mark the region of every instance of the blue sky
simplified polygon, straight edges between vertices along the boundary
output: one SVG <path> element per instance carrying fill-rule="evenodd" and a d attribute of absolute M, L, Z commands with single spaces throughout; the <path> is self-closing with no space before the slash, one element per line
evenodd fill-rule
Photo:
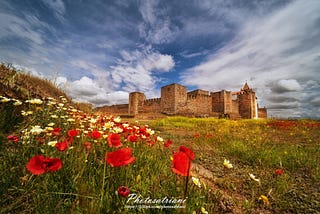
<path fill-rule="evenodd" d="M 247 82 L 256 91 L 260 106 L 268 108 L 269 116 L 282 117 L 320 117 L 320 0 L 189 0 L 184 1 L 178 0 L 109 0 L 0 0 L 0 61 L 53 81 L 75 100 L 90 102 L 97 106 L 108 104 L 127 103 L 128 93 L 134 91 L 144 92 L 148 98 L 160 97 L 160 87 L 175 82 L 187 86 L 189 91 L 198 88 L 211 91 L 224 90 L 238 91 Z"/>

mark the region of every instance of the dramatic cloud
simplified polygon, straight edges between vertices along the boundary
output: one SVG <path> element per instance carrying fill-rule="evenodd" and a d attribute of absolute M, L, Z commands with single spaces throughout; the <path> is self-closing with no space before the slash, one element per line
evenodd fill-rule
<path fill-rule="evenodd" d="M 205 0 L 201 1 L 189 0 L 185 1 L 174 0 L 126 1 L 119 0 L 71 1 L 61 0 L 19 1 L 1 0 L 0 5 L 0 61 L 13 64 L 39 76 L 50 79 L 61 87 L 74 99 L 90 102 L 96 105 L 123 103 L 127 102 L 128 94 L 133 91 L 143 91 L 149 98 L 158 97 L 162 86 L 176 82 L 185 85 L 191 90 L 198 88 L 212 91 L 219 90 L 239 90 L 246 81 L 256 90 L 259 104 L 270 109 L 269 115 L 287 117 L 319 117 L 319 108 L 320 78 L 318 74 L 320 67 L 320 2 L 316 0 L 261 0 L 257 1 L 239 0 Z"/>
<path fill-rule="evenodd" d="M 67 80 L 67 78 L 63 77 L 58 77 L 56 80 L 56 85 L 67 93 L 74 101 L 81 102 L 88 102 L 94 104 L 95 106 L 110 105 L 121 103 L 127 103 L 128 101 L 129 93 L 124 91 L 112 91 L 106 88 L 99 85 L 99 81 L 87 77 L 83 77 L 79 80 L 76 80 L 72 82 Z"/>
<path fill-rule="evenodd" d="M 266 102 L 263 103 L 271 109 L 271 114 L 275 113 L 275 116 L 289 116 L 293 112 L 289 112 L 285 109 L 294 109 L 296 115 L 304 116 L 304 111 L 301 107 L 304 99 L 300 98 L 307 89 L 303 87 L 307 82 L 314 79 L 319 80 L 320 76 L 318 75 L 320 64 L 319 56 L 320 50 L 320 46 L 316 44 L 320 35 L 319 25 L 320 15 L 320 2 L 316 1 L 296 1 L 282 8 L 267 16 L 261 17 L 256 17 L 247 23 L 232 41 L 210 56 L 202 63 L 190 69 L 182 75 L 183 82 L 203 88 L 219 89 L 224 88 L 231 90 L 235 90 L 240 87 L 247 79 L 252 87 L 258 87 L 258 97 Z M 300 93 L 293 93 L 289 99 L 298 99 L 300 102 L 290 102 L 272 99 L 266 99 L 279 93 L 292 92 L 295 91 Z M 272 111 L 272 109 L 278 109 L 279 111 Z"/>
<path fill-rule="evenodd" d="M 123 86 L 126 91 L 139 91 L 146 92 L 151 95 L 156 87 L 156 84 L 158 81 L 155 75 L 157 73 L 168 72 L 174 67 L 175 63 L 172 56 L 155 52 L 149 47 L 144 47 L 140 50 L 137 50 L 129 52 L 127 51 L 122 51 L 121 54 L 122 58 L 118 61 L 116 66 L 111 66 L 110 75 L 112 79 L 113 84 L 117 87 Z"/>
<path fill-rule="evenodd" d="M 51 9 L 54 15 L 59 21 L 63 22 L 65 21 L 64 16 L 66 10 L 65 7 L 64 2 L 61 0 L 51 0 L 53 1 L 42 0 L 43 4 L 44 4 L 50 9 Z"/>
<path fill-rule="evenodd" d="M 80 70 L 78 71 L 86 74 L 89 70 L 92 77 L 83 76 L 78 80 L 72 81 L 68 81 L 67 78 L 61 76 L 56 79 L 57 85 L 68 93 L 70 97 L 78 101 L 86 102 L 90 102 L 97 106 L 111 104 L 124 103 L 128 102 L 129 93 L 135 91 L 144 91 L 148 96 L 153 97 L 159 94 L 156 89 L 157 78 L 155 77 L 155 73 L 169 72 L 174 67 L 175 63 L 172 56 L 158 53 L 149 47 L 143 47 L 132 52 L 124 51 L 120 51 L 121 58 L 119 58 L 116 65 L 107 69 L 103 69 L 96 65 L 85 60 L 74 60 L 70 62 L 70 65 Z"/>
<path fill-rule="evenodd" d="M 169 18 L 164 10 L 160 7 L 158 7 L 159 1 L 155 0 L 156 1 L 141 1 L 139 9 L 143 19 L 143 22 L 139 24 L 138 28 L 141 37 L 145 38 L 146 40 L 152 44 L 156 44 L 167 43 L 171 41 L 175 38 L 178 28 L 172 24 Z"/>
<path fill-rule="evenodd" d="M 301 87 L 297 80 L 293 79 L 288 79 L 290 80 L 280 80 L 274 84 L 274 86 L 270 89 L 274 92 L 277 93 L 281 93 L 293 91 L 297 91 L 301 90 Z"/>

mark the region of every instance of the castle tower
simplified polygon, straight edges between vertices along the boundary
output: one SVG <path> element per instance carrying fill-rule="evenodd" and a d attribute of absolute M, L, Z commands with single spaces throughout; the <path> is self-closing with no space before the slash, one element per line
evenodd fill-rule
<path fill-rule="evenodd" d="M 175 83 L 174 84 L 168 85 L 161 88 L 161 101 L 160 105 L 161 113 L 170 114 L 177 114 L 179 111 L 180 107 L 182 107 L 186 105 L 187 101 L 187 91 L 186 87 Z"/>
<path fill-rule="evenodd" d="M 128 113 L 131 114 L 135 115 L 139 113 L 139 108 L 141 108 L 142 107 L 145 100 L 146 100 L 146 95 L 145 97 L 144 93 L 138 92 L 133 92 L 129 94 L 129 108 Z"/>
<path fill-rule="evenodd" d="M 230 114 L 232 111 L 232 95 L 230 91 L 222 90 L 223 91 L 213 92 L 211 93 L 212 101 L 212 112 L 217 112 L 220 114 Z"/>
<path fill-rule="evenodd" d="M 247 83 L 246 82 L 244 86 L 240 91 L 240 92 L 238 96 L 239 102 L 239 113 L 243 119 L 244 118 L 250 119 L 253 118 L 258 118 L 258 109 L 257 100 L 255 94 L 255 92 L 249 87 Z"/>

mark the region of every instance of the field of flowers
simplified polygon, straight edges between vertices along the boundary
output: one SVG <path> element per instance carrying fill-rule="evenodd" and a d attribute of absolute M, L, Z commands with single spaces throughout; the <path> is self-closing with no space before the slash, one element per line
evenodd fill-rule
<path fill-rule="evenodd" d="M 201 165 L 200 169 L 195 167 L 196 172 L 202 180 L 206 180 L 210 184 L 212 189 L 217 191 L 224 196 L 222 207 L 229 205 L 234 206 L 232 212 L 249 213 L 318 213 L 320 209 L 320 120 L 314 120 L 241 120 L 207 119 L 176 117 L 153 121 L 149 121 L 150 125 L 162 133 L 164 137 L 172 139 L 176 142 L 182 142 L 185 146 L 192 148 L 197 157 L 194 162 L 194 166 Z M 175 149 L 180 145 L 176 143 L 171 149 Z"/>
<path fill-rule="evenodd" d="M 202 119 L 175 117 L 151 121 L 134 121 L 126 122 L 123 118 L 97 113 L 88 114 L 72 107 L 64 97 L 40 99 L 18 100 L 0 96 L 0 175 L 1 213 L 162 213 L 253 213 L 257 212 L 270 213 L 276 212 L 285 213 L 303 212 L 314 213 L 320 210 L 319 200 L 320 196 L 320 172 L 318 164 L 320 160 L 320 122 L 308 120 L 295 121 L 283 120 L 246 120 Z"/>
<path fill-rule="evenodd" d="M 173 142 L 169 139 L 164 139 L 150 127 L 135 122 L 131 124 L 121 121 L 121 118 L 109 115 L 95 114 L 87 114 L 70 106 L 65 98 L 61 97 L 59 102 L 53 98 L 41 99 L 18 100 L 4 97 L 0 97 L 0 157 L 1 197 L 0 201 L 1 213 L 115 213 L 186 212 L 207 213 L 206 209 L 214 209 L 213 195 L 205 187 L 201 187 L 201 181 L 189 173 L 196 155 L 191 149 L 184 146 L 179 147 L 173 152 L 169 148 Z"/>

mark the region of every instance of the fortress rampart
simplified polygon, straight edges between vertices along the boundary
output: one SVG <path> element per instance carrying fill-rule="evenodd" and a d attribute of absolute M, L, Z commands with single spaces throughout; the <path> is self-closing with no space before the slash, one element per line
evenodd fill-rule
<path fill-rule="evenodd" d="M 223 90 L 215 92 L 211 92 L 200 89 L 188 92 L 186 87 L 175 83 L 170 85 L 164 86 L 161 89 L 161 97 L 159 98 L 146 99 L 146 96 L 140 92 L 133 92 L 129 94 L 129 103 L 127 104 L 108 106 L 99 108 L 99 110 L 115 114 L 128 114 L 134 116 L 143 113 L 160 113 L 168 115 L 180 115 L 200 117 L 226 117 L 235 119 L 246 118 L 248 119 L 253 118 L 267 118 L 267 108 L 259 108 L 255 92 L 249 87 L 247 83 L 244 86 L 240 91 L 234 92 Z"/>

